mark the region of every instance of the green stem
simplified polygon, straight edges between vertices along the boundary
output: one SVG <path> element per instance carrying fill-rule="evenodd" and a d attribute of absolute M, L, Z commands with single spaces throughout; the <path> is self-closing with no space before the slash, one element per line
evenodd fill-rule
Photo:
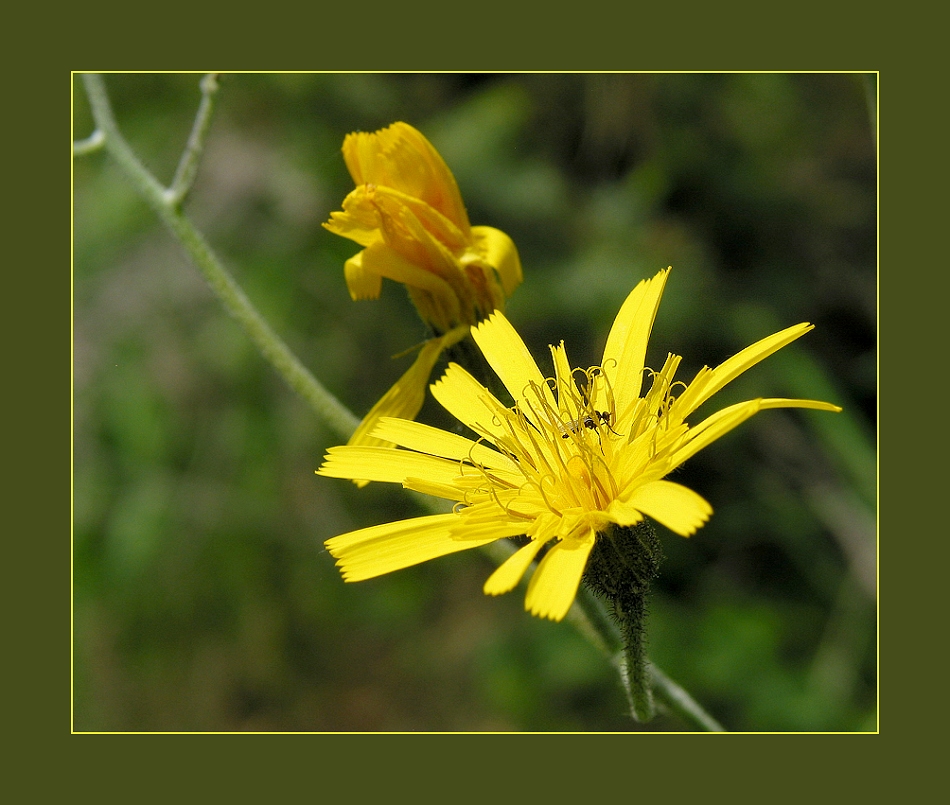
<path fill-rule="evenodd" d="M 656 715 L 651 680 L 647 667 L 647 660 L 645 643 L 646 627 L 646 594 L 630 594 L 613 601 L 613 610 L 620 624 L 623 641 L 623 659 L 621 670 L 630 702 L 631 712 L 634 718 L 641 723 L 649 722 Z"/>
<path fill-rule="evenodd" d="M 174 207 L 180 206 L 190 191 L 196 177 L 199 162 L 203 153 L 205 140 L 210 126 L 214 105 L 214 98 L 219 86 L 217 74 L 209 73 L 202 78 L 200 85 L 202 96 L 198 111 L 186 146 L 171 184 L 165 192 L 166 200 Z"/>
<path fill-rule="evenodd" d="M 633 694 L 630 688 L 629 679 L 623 670 L 626 662 L 621 634 L 615 622 L 611 620 L 600 600 L 585 586 L 579 590 L 574 604 L 568 614 L 568 620 L 610 659 L 620 673 L 628 698 L 632 702 Z M 688 692 L 677 684 L 652 662 L 647 661 L 646 665 L 653 694 L 659 708 L 676 716 L 697 731 L 725 731 L 723 727 L 695 701 Z"/>
<path fill-rule="evenodd" d="M 358 423 L 357 418 L 342 405 L 301 363 L 256 309 L 192 223 L 180 210 L 175 200 L 140 162 L 118 129 L 103 80 L 100 75 L 86 74 L 83 78 L 95 122 L 105 139 L 105 148 L 140 194 L 173 234 L 228 311 L 246 332 L 261 353 L 297 392 L 304 398 L 325 424 L 343 439 L 349 438 Z"/>
<path fill-rule="evenodd" d="M 630 704 L 632 717 L 641 722 L 648 722 L 655 715 L 651 682 L 647 668 L 645 645 L 647 603 L 651 583 L 658 573 L 662 553 L 660 545 L 651 525 L 645 521 L 629 527 L 612 527 L 599 535 L 587 562 L 582 583 L 605 602 L 619 630 L 622 660 L 619 667 Z"/>
<path fill-rule="evenodd" d="M 103 148 L 105 144 L 105 137 L 102 131 L 97 129 L 89 137 L 73 142 L 73 156 L 83 156 L 94 152 Z"/>

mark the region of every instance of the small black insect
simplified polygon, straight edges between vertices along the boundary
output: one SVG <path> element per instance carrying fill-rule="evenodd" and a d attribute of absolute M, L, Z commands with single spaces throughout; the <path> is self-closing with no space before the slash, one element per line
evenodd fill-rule
<path fill-rule="evenodd" d="M 596 421 L 592 415 L 587 415 L 582 418 L 564 423 L 561 427 L 562 431 L 562 438 L 568 438 L 572 433 L 576 433 L 582 427 L 592 430 L 600 424 L 606 425 L 612 432 L 616 433 L 612 428 L 610 423 L 611 417 L 610 412 L 605 412 L 595 411 Z"/>

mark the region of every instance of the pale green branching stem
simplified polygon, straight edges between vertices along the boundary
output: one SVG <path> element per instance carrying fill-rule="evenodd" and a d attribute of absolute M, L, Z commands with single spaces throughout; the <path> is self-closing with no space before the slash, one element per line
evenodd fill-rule
<path fill-rule="evenodd" d="M 194 182 L 212 116 L 214 97 L 218 87 L 216 74 L 206 75 L 201 82 L 202 98 L 188 142 L 170 187 L 164 188 L 141 163 L 118 129 L 103 80 L 100 75 L 86 74 L 82 76 L 96 128 L 90 137 L 74 142 L 73 152 L 76 157 L 104 148 L 178 241 L 228 311 L 242 327 L 263 355 L 294 390 L 304 398 L 322 421 L 344 440 L 350 438 L 359 420 L 324 388 L 300 362 L 259 313 L 195 227 L 180 209 Z M 582 588 L 567 618 L 617 666 L 629 697 L 630 692 L 624 671 L 622 645 L 616 628 L 595 598 Z M 724 729 L 682 689 L 651 663 L 650 674 L 654 695 L 660 704 L 697 730 L 718 731 Z M 498 564 L 512 552 L 506 540 L 487 547 Z"/>
<path fill-rule="evenodd" d="M 171 184 L 165 191 L 165 197 L 169 204 L 176 207 L 181 205 L 192 187 L 196 176 L 199 162 L 203 153 L 206 136 L 210 126 L 214 105 L 214 97 L 218 89 L 218 74 L 210 73 L 203 77 L 200 83 L 202 97 L 188 141 Z"/>
<path fill-rule="evenodd" d="M 228 311 L 242 327 L 263 355 L 286 380 L 308 403 L 327 426 L 344 439 L 349 438 L 359 421 L 307 370 L 259 313 L 195 227 L 180 209 L 181 198 L 186 194 L 194 177 L 209 117 L 214 81 L 203 82 L 203 100 L 189 145 L 181 161 L 174 188 L 165 189 L 140 162 L 118 129 L 103 80 L 99 75 L 87 74 L 82 77 L 89 100 L 98 135 L 105 149 L 179 242 Z"/>
<path fill-rule="evenodd" d="M 73 156 L 82 156 L 96 151 L 104 147 L 105 143 L 105 135 L 101 130 L 97 129 L 88 137 L 82 140 L 75 141 L 73 145 Z"/>

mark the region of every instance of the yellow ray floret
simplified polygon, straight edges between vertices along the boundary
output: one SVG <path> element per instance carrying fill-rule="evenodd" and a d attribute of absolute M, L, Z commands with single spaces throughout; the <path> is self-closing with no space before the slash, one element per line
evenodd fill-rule
<path fill-rule="evenodd" d="M 480 540 L 459 540 L 453 537 L 453 529 L 459 524 L 455 514 L 444 514 L 417 518 L 375 526 L 346 534 L 327 540 L 326 547 L 336 559 L 345 581 L 360 581 L 412 566 L 428 560 L 495 541 L 498 537 L 492 535 Z"/>

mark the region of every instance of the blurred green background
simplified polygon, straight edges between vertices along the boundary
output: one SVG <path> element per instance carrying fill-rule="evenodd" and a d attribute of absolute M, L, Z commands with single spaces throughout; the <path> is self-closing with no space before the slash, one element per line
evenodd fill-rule
<path fill-rule="evenodd" d="M 681 380 L 787 325 L 811 320 L 817 329 L 746 374 L 715 398 L 717 406 L 758 396 L 805 396 L 837 402 L 845 413 L 767 411 L 692 459 L 676 476 L 713 503 L 713 519 L 689 541 L 659 529 L 667 556 L 651 605 L 650 656 L 730 730 L 851 731 L 876 729 L 876 185 L 874 76 L 845 74 L 238 74 L 224 76 L 204 161 L 186 209 L 254 302 L 316 376 L 360 417 L 407 367 L 412 357 L 392 359 L 426 335 L 402 288 L 388 282 L 379 301 L 354 303 L 348 297 L 341 266 L 359 247 L 320 228 L 353 186 L 339 153 L 344 134 L 406 120 L 432 140 L 456 175 L 473 224 L 499 226 L 517 242 L 526 275 L 507 312 L 539 360 L 562 337 L 576 366 L 597 363 L 612 318 L 635 283 L 673 265 L 647 358 L 657 368 L 669 350 L 684 355 Z M 343 583 L 321 542 L 347 530 L 420 513 L 401 489 L 375 484 L 364 489 L 313 475 L 326 448 L 338 442 L 251 347 L 158 221 L 102 152 L 74 161 L 74 730 L 554 731 L 679 730 L 684 725 L 664 715 L 642 728 L 629 720 L 617 677 L 602 656 L 569 625 L 541 621 L 523 612 L 524 589 L 495 599 L 480 593 L 493 565 L 482 552 L 465 552 L 358 585 Z M 120 127 L 145 162 L 165 184 L 171 179 L 197 107 L 199 75 L 130 74 L 106 76 Z M 78 76 L 73 107 L 76 139 L 92 133 L 91 119 Z M 442 425 L 442 413 L 428 403 L 421 418 Z"/>

